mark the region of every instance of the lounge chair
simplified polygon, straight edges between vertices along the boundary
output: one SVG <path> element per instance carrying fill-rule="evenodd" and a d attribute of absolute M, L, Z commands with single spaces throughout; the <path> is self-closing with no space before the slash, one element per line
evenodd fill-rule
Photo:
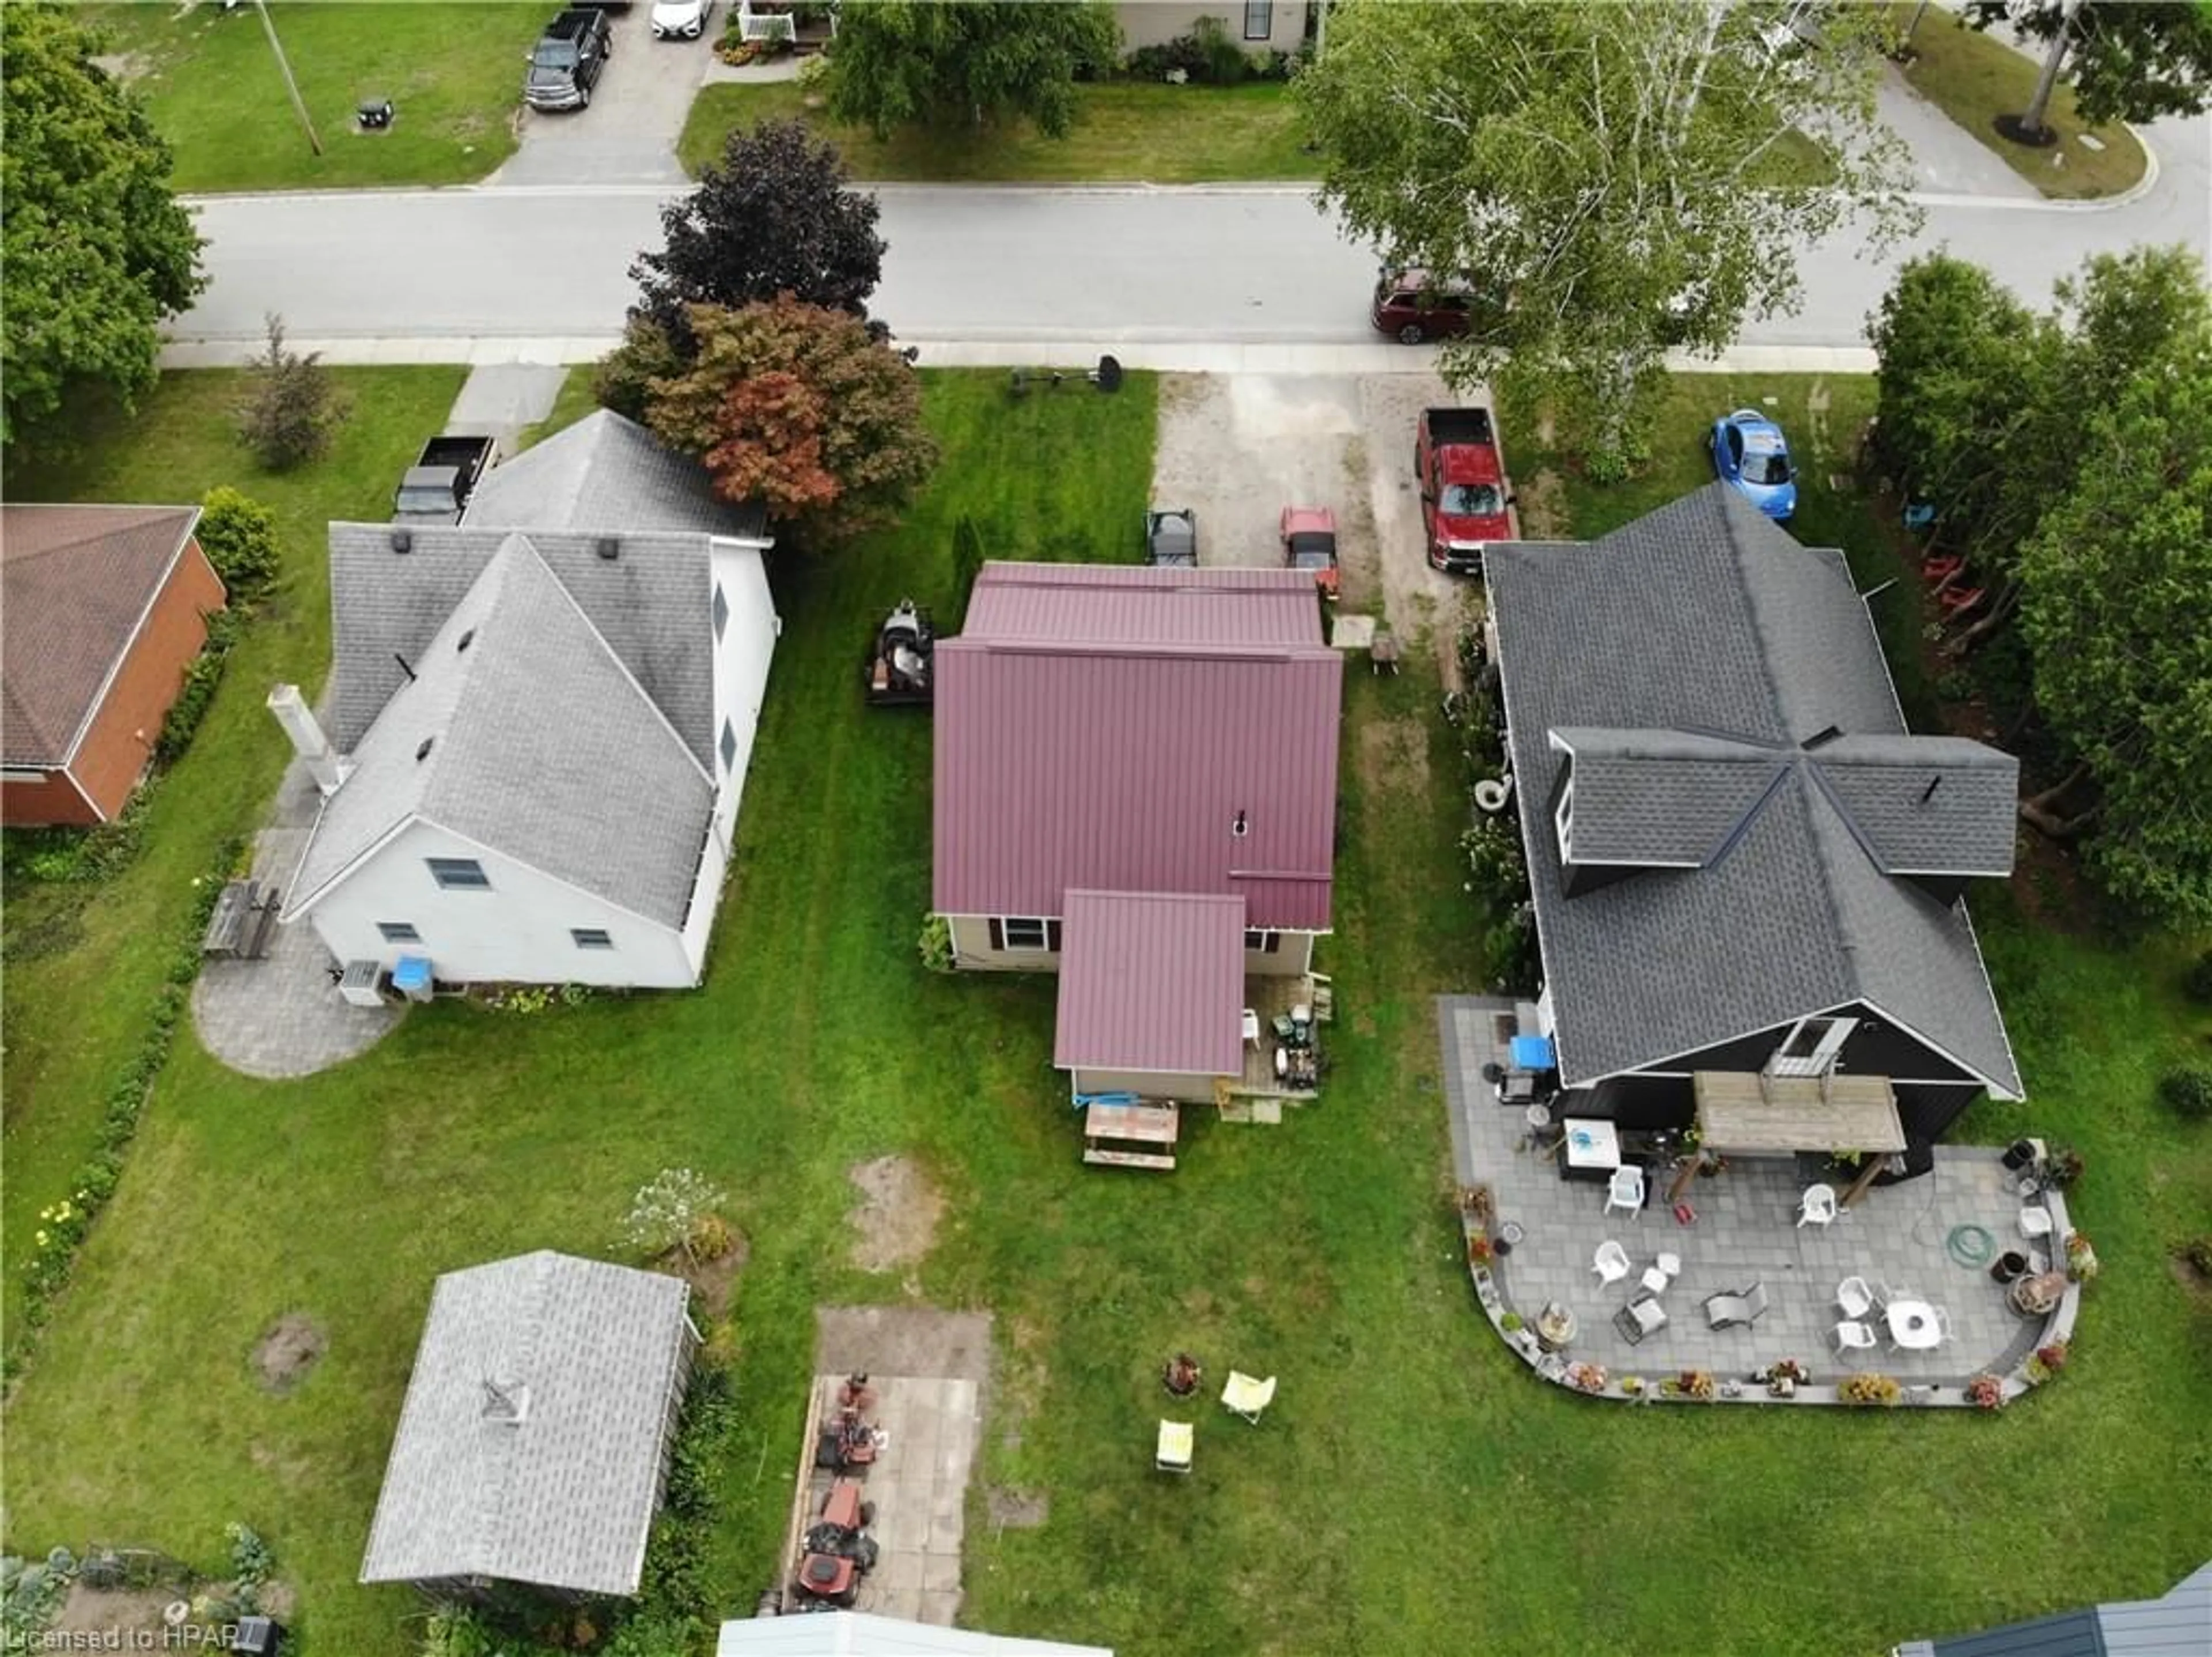
<path fill-rule="evenodd" d="M 1191 1471 L 1194 1435 L 1194 1424 L 1162 1420 L 1158 1425 L 1156 1454 L 1156 1469 L 1187 1475 Z"/>
<path fill-rule="evenodd" d="M 1667 1313 L 1656 1297 L 1648 1293 L 1640 1293 L 1615 1313 L 1613 1321 L 1619 1332 L 1632 1345 L 1639 1343 L 1648 1335 L 1665 1326 L 1668 1320 Z"/>
<path fill-rule="evenodd" d="M 1256 1426 L 1261 1413 L 1272 1401 L 1277 1385 L 1276 1378 L 1272 1376 L 1262 1380 L 1232 1369 L 1221 1395 L 1221 1401 L 1224 1406 Z"/>
<path fill-rule="evenodd" d="M 1703 1302 L 1711 1328 L 1716 1331 L 1735 1327 L 1748 1327 L 1768 1309 L 1768 1299 L 1763 1282 L 1755 1282 L 1741 1291 L 1723 1291 L 1707 1297 Z"/>

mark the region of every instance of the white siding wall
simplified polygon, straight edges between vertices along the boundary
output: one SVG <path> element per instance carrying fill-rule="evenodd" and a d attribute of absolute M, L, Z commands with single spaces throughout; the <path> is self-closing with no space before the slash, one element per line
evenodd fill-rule
<path fill-rule="evenodd" d="M 989 917 L 949 917 L 956 966 L 963 970 L 1031 972 L 1057 972 L 1060 961 L 1058 953 L 993 950 L 990 940 Z M 1281 932 L 1275 953 L 1247 950 L 1244 953 L 1244 972 L 1249 976 L 1292 976 L 1310 971 L 1316 934 L 1288 930 Z"/>
<path fill-rule="evenodd" d="M 323 898 L 306 917 L 338 961 L 374 959 L 389 967 L 403 954 L 428 955 L 437 979 L 455 982 L 575 983 L 641 987 L 690 987 L 697 979 L 686 935 L 624 911 L 435 826 L 417 821 L 400 832 Z M 484 867 L 490 890 L 443 890 L 432 877 L 427 858 L 474 858 Z M 410 923 L 421 935 L 420 943 L 386 943 L 377 930 L 381 922 Z M 612 949 L 577 947 L 569 933 L 576 928 L 600 928 L 612 935 Z"/>
<path fill-rule="evenodd" d="M 1215 1096 L 1215 1078 L 1209 1075 L 1177 1073 L 1126 1071 L 1076 1069 L 1071 1072 L 1074 1092 L 1080 1093 L 1130 1092 L 1146 1099 L 1174 1100 L 1185 1103 L 1212 1104 Z"/>
<path fill-rule="evenodd" d="M 719 588 L 729 608 L 729 617 L 714 651 L 716 825 L 725 850 L 730 843 L 780 627 L 769 586 L 763 557 L 757 548 L 735 542 L 715 541 L 711 549 L 710 624 L 714 588 Z M 720 735 L 726 719 L 736 741 L 734 760 L 726 771 L 721 765 Z"/>
<path fill-rule="evenodd" d="M 681 939 L 681 947 L 691 973 L 690 982 L 695 984 L 703 978 L 706 957 L 728 863 L 728 853 L 720 822 L 708 838 Z"/>
<path fill-rule="evenodd" d="M 1194 0 L 1124 0 L 1114 9 L 1122 35 L 1121 51 L 1124 55 L 1139 46 L 1164 44 L 1192 31 L 1196 18 L 1208 15 L 1221 21 L 1229 39 L 1251 51 L 1273 50 L 1294 54 L 1304 41 L 1307 8 L 1305 0 L 1273 0 L 1267 40 L 1244 40 L 1246 9 L 1242 3 L 1204 4 Z"/>

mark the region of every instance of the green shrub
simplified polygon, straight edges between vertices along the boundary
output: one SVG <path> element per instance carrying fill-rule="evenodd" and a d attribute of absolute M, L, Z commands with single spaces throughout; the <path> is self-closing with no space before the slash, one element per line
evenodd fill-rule
<path fill-rule="evenodd" d="M 274 516 L 269 509 L 226 484 L 210 490 L 203 500 L 196 533 L 198 543 L 234 600 L 249 599 L 266 589 L 280 571 L 281 557 Z"/>
<path fill-rule="evenodd" d="M 287 471 L 321 454 L 349 411 L 349 401 L 321 366 L 317 352 L 302 356 L 286 349 L 282 319 L 272 314 L 266 318 L 267 343 L 264 353 L 250 362 L 248 388 L 237 410 L 239 436 L 266 470 Z"/>
<path fill-rule="evenodd" d="M 186 668 L 183 685 L 167 713 L 155 746 L 155 757 L 163 765 L 172 764 L 184 754 L 213 700 L 221 680 L 228 654 L 238 636 L 239 624 L 235 612 L 223 611 L 209 616 L 206 638 L 201 650 Z"/>
<path fill-rule="evenodd" d="M 1284 79 L 1289 75 L 1290 58 L 1281 52 L 1249 52 L 1230 35 L 1219 17 L 1206 15 L 1194 17 L 1192 30 L 1167 42 L 1139 47 L 1124 58 L 1124 73 L 1131 79 L 1164 82 L 1178 75 L 1196 84 L 1230 86 L 1254 78 Z"/>
<path fill-rule="evenodd" d="M 2185 974 L 2182 983 L 2183 992 L 2193 1002 L 2201 1006 L 2212 1006 L 2212 950 L 2208 950 L 2200 955 Z"/>
<path fill-rule="evenodd" d="M 2212 1116 L 2212 1070 L 2189 1066 L 2167 1072 L 2158 1083 L 2159 1099 L 2166 1107 L 2187 1120 L 2200 1121 Z"/>

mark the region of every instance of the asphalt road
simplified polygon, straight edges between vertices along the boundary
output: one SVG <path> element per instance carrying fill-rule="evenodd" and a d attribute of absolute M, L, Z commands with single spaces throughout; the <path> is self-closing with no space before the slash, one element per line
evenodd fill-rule
<path fill-rule="evenodd" d="M 882 186 L 882 228 L 890 247 L 874 311 L 911 341 L 1179 341 L 1344 344 L 1371 341 L 1364 311 L 1375 264 L 1294 187 L 1083 190 Z M 213 283 L 198 307 L 171 331 L 178 341 L 254 341 L 266 312 L 281 312 L 295 340 L 598 338 L 615 333 L 633 290 L 626 269 L 639 249 L 659 244 L 658 186 L 501 188 L 207 198 L 198 204 Z M 2212 248 L 2212 119 L 2196 118 L 2151 129 L 2162 170 L 2152 190 L 2131 204 L 2088 206 L 1968 197 L 1928 196 L 1921 247 L 1940 244 L 1990 267 L 2032 304 L 2047 304 L 2051 283 L 2093 253 L 2157 241 Z M 1747 325 L 1746 345 L 1855 346 L 1904 249 L 1879 264 L 1856 257 L 1857 238 L 1849 230 L 1802 256 L 1804 303 L 1796 314 Z"/>

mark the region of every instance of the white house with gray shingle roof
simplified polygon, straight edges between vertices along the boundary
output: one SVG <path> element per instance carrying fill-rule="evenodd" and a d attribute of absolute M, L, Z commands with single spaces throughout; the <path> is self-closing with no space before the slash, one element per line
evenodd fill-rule
<path fill-rule="evenodd" d="M 672 1276 L 542 1251 L 443 1275 L 436 1280 L 360 1571 L 362 1582 L 406 1582 L 441 1594 L 470 1594 L 497 1582 L 523 1583 L 568 1594 L 635 1594 L 698 1337 L 688 1314 L 686 1283 Z"/>
<path fill-rule="evenodd" d="M 1643 1129 L 1685 1126 L 1699 1073 L 1879 1076 L 1889 1081 L 1903 1128 L 1916 1140 L 1934 1141 L 1976 1097 L 2020 1098 L 2021 1081 L 1962 894 L 1968 880 L 2010 874 L 2016 832 L 2017 760 L 1974 740 L 1908 732 L 1870 613 L 1841 551 L 1803 546 L 1723 485 L 1711 484 L 1591 543 L 1499 545 L 1485 557 L 1492 661 L 1498 675 L 1543 966 L 1540 1020 L 1553 1039 L 1566 1113 Z"/>
<path fill-rule="evenodd" d="M 322 810 L 287 896 L 283 918 L 309 922 L 337 961 L 426 957 L 437 980 L 684 987 L 700 980 L 779 625 L 766 578 L 762 515 L 718 501 L 702 471 L 619 417 L 603 411 L 494 470 L 457 527 L 335 523 L 330 528 L 334 645 Z"/>

